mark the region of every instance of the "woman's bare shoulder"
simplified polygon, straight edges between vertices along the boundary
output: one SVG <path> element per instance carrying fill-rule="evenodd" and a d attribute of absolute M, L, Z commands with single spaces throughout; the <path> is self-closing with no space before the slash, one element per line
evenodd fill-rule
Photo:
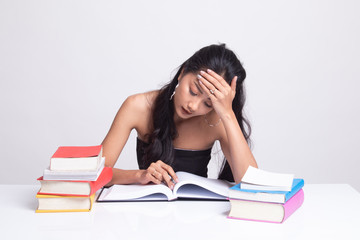
<path fill-rule="evenodd" d="M 139 113 L 142 114 L 146 113 L 150 113 L 154 101 L 159 91 L 149 91 L 151 92 L 140 93 L 132 95 L 128 97 L 127 98 L 123 104 L 125 107 L 130 108 L 134 111 Z"/>
<path fill-rule="evenodd" d="M 152 91 L 148 92 L 142 93 L 132 95 L 127 98 L 122 105 L 119 111 L 120 115 L 124 117 L 119 117 L 119 121 L 122 121 L 126 119 L 130 128 L 136 129 L 138 136 L 144 139 L 145 136 L 150 132 L 152 119 L 152 106 L 157 96 L 159 91 Z"/>

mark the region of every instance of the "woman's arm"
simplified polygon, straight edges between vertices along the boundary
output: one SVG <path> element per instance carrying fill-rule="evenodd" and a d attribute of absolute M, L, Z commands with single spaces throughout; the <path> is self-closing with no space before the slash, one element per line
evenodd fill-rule
<path fill-rule="evenodd" d="M 201 71 L 201 75 L 198 76 L 201 86 L 211 99 L 214 109 L 222 121 L 223 128 L 219 132 L 219 139 L 224 154 L 231 168 L 236 183 L 240 182 L 249 165 L 257 168 L 257 164 L 254 158 L 243 134 L 238 123 L 235 115 L 232 109 L 232 102 L 235 96 L 236 84 L 237 77 L 234 77 L 231 83 L 231 86 L 219 75 L 213 71 L 209 70 L 206 72 Z"/>
<path fill-rule="evenodd" d="M 176 176 L 171 167 L 159 161 L 150 165 L 148 169 L 144 170 L 125 170 L 114 168 L 114 166 L 127 141 L 131 131 L 135 128 L 138 132 L 142 131 L 147 133 L 150 119 L 150 114 L 151 110 L 146 93 L 144 94 L 139 94 L 128 97 L 122 105 L 117 113 L 109 131 L 102 143 L 103 147 L 103 155 L 105 158 L 105 165 L 113 168 L 113 171 L 113 177 L 110 183 L 106 184 L 109 186 L 115 184 L 129 184 L 133 183 L 146 184 L 150 182 L 157 184 L 159 184 L 163 181 L 167 182 L 168 186 L 172 188 L 174 184 L 169 176 L 169 173 L 176 180 Z"/>
<path fill-rule="evenodd" d="M 103 155 L 105 158 L 105 165 L 109 167 L 114 167 L 115 164 L 127 141 L 131 131 L 139 124 L 139 119 L 138 115 L 141 110 L 138 108 L 136 103 L 141 101 L 140 95 L 135 95 L 127 98 L 122 105 L 116 115 L 109 131 L 102 143 L 103 147 Z M 113 168 L 113 180 L 107 185 L 120 184 L 125 184 L 134 183 L 138 182 L 138 170 L 125 170 L 117 169 Z"/>
<path fill-rule="evenodd" d="M 219 140 L 221 145 L 222 150 L 230 166 L 236 183 L 239 183 L 244 175 L 249 165 L 257 168 L 257 164 L 255 159 L 240 128 L 235 115 L 233 112 L 232 112 L 227 115 L 222 117 L 222 122 L 225 130 L 223 132 Z"/>

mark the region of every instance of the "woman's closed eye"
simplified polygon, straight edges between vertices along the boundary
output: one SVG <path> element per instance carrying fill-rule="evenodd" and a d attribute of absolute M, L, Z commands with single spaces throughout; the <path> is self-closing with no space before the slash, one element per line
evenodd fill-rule
<path fill-rule="evenodd" d="M 198 93 L 197 93 L 190 88 L 189 87 L 189 91 L 192 96 L 198 96 Z M 204 102 L 204 105 L 209 108 L 212 108 L 212 104 L 208 102 Z"/>
<path fill-rule="evenodd" d="M 212 105 L 207 102 L 204 102 L 205 106 L 209 108 L 212 108 Z"/>
<path fill-rule="evenodd" d="M 190 87 L 189 91 L 192 96 L 197 96 L 198 94 L 193 91 L 192 90 Z"/>

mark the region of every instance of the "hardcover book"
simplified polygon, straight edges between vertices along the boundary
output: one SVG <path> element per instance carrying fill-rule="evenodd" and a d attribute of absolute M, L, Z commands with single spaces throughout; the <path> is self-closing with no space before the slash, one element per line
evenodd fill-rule
<path fill-rule="evenodd" d="M 87 171 L 96 170 L 101 161 L 102 155 L 102 145 L 96 146 L 63 146 L 59 147 L 53 155 L 50 160 L 50 170 L 65 171 L 69 170 L 70 171 L 80 170 L 81 171 Z"/>
<path fill-rule="evenodd" d="M 36 213 L 59 212 L 87 212 L 91 210 L 94 200 L 95 194 L 87 197 L 71 196 L 46 195 L 37 194 L 36 197 L 38 200 L 38 207 Z"/>
<path fill-rule="evenodd" d="M 297 193 L 284 204 L 278 203 L 261 202 L 244 200 L 236 199 L 229 199 L 231 204 L 231 209 L 229 213 L 228 218 L 257 221 L 277 223 L 282 223 L 298 209 L 302 204 L 304 200 L 304 193 L 301 188 Z"/>
<path fill-rule="evenodd" d="M 297 178 L 293 180 L 292 188 L 291 191 L 278 191 L 256 190 L 250 190 L 242 189 L 240 188 L 240 184 L 238 184 L 230 188 L 229 193 L 229 198 L 247 200 L 258 201 L 278 203 L 284 203 L 286 202 L 301 189 L 304 185 L 304 180 L 302 179 Z"/>
<path fill-rule="evenodd" d="M 41 184 L 41 187 L 38 194 L 53 195 L 69 195 L 88 196 L 93 194 L 102 187 L 111 181 L 112 177 L 112 168 L 105 167 L 96 181 L 90 181 L 78 180 L 74 181 L 66 180 L 68 181 L 50 180 L 44 180 L 43 177 L 38 178 Z"/>

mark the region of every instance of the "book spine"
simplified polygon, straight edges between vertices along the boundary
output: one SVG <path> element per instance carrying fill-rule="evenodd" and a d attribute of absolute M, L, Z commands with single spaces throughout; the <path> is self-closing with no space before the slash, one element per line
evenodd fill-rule
<path fill-rule="evenodd" d="M 304 200 L 304 193 L 302 189 L 300 189 L 295 195 L 284 204 L 283 203 L 284 213 L 284 217 L 282 221 L 283 222 L 290 216 L 303 204 Z"/>
<path fill-rule="evenodd" d="M 299 190 L 303 188 L 304 184 L 304 180 L 302 178 L 296 186 L 295 185 L 291 192 L 287 193 L 285 196 L 285 202 L 286 202 L 296 194 Z"/>

